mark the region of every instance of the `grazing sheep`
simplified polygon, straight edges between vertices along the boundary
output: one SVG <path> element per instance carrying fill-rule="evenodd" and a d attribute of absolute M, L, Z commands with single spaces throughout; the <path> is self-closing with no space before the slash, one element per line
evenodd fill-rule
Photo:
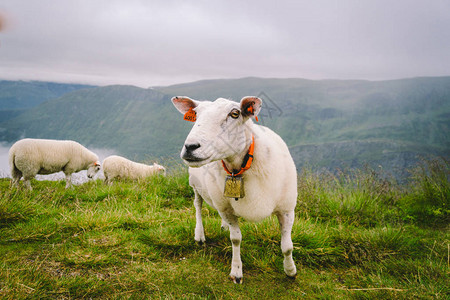
<path fill-rule="evenodd" d="M 260 110 L 262 102 L 258 97 L 245 97 L 238 103 L 221 98 L 213 102 L 193 100 L 187 97 L 174 97 L 171 102 L 188 120 L 196 122 L 185 140 L 180 156 L 189 167 L 189 182 L 194 191 L 195 197 L 194 204 L 196 212 L 195 240 L 200 243 L 205 242 L 205 237 L 201 214 L 203 200 L 218 211 L 223 223 L 229 227 L 232 246 L 232 263 L 230 276 L 235 283 L 241 283 L 243 275 L 240 253 L 241 233 L 238 222 L 238 216 L 256 223 L 273 214 L 277 215 L 281 229 L 281 249 L 284 256 L 284 271 L 290 277 L 294 277 L 297 271 L 292 257 L 293 247 L 291 232 L 295 217 L 294 212 L 297 199 L 297 173 L 293 160 L 285 143 L 278 135 L 268 128 L 253 123 L 251 117 L 256 117 Z"/>
<path fill-rule="evenodd" d="M 21 177 L 24 177 L 24 185 L 31 190 L 30 180 L 38 174 L 49 174 L 63 171 L 66 178 L 66 188 L 72 186 L 71 177 L 72 173 L 87 169 L 87 177 L 92 178 L 100 169 L 100 163 L 98 160 L 98 156 L 80 144 L 74 141 L 65 140 L 27 139 L 22 139 L 13 144 L 9 151 L 9 164 L 11 169 L 12 183 L 17 186 Z"/>
<path fill-rule="evenodd" d="M 112 155 L 103 160 L 103 170 L 105 177 L 105 183 L 111 183 L 113 179 L 118 178 L 138 179 L 142 179 L 158 174 L 165 174 L 165 168 L 157 164 L 150 165 L 134 162 L 123 157 L 115 155 Z"/>

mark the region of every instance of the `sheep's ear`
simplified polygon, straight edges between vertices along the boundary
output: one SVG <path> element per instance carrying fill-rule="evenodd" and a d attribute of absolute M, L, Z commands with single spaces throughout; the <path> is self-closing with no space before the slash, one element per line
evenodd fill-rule
<path fill-rule="evenodd" d="M 241 114 L 245 117 L 254 117 L 257 121 L 257 116 L 259 113 L 261 109 L 262 101 L 260 98 L 253 96 L 249 96 L 242 98 L 240 103 L 241 105 Z"/>
<path fill-rule="evenodd" d="M 171 100 L 174 105 L 180 113 L 184 114 L 190 110 L 190 109 L 194 109 L 199 103 L 199 102 L 188 97 L 182 96 L 176 96 L 178 97 L 173 97 Z"/>

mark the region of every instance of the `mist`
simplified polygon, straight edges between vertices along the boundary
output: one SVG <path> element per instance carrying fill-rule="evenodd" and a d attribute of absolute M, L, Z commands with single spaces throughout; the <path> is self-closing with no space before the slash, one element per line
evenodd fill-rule
<path fill-rule="evenodd" d="M 8 162 L 8 153 L 10 146 L 4 143 L 0 143 L 0 178 L 11 177 L 11 175 Z"/>
<path fill-rule="evenodd" d="M 8 159 L 8 153 L 11 145 L 0 141 L 0 178 L 11 178 L 11 174 Z M 88 149 L 97 154 L 101 163 L 107 156 L 118 154 L 117 150 L 110 149 L 92 148 Z M 75 185 L 83 184 L 89 180 L 87 177 L 86 170 L 75 173 L 72 174 L 72 183 Z M 57 173 L 46 175 L 37 175 L 36 178 L 38 180 L 53 180 L 51 181 L 65 180 L 65 176 L 62 171 Z M 103 169 L 93 178 L 96 179 L 104 179 Z"/>

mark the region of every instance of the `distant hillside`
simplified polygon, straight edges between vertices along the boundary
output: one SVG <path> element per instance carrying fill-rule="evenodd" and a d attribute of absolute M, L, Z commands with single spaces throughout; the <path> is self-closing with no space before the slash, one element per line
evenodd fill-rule
<path fill-rule="evenodd" d="M 34 81 L 10 81 L 0 80 L 0 122 L 16 117 L 27 109 L 34 107 L 47 100 L 57 98 L 69 92 L 85 88 L 93 87 L 88 85 L 72 84 Z"/>
<path fill-rule="evenodd" d="M 308 165 L 314 168 L 325 168 L 331 170 L 346 167 L 360 167 L 366 164 L 383 168 L 398 175 L 417 162 L 419 156 L 439 155 L 450 157 L 450 77 L 420 78 L 375 82 L 365 81 L 337 81 L 333 80 L 315 81 L 300 79 L 273 79 L 247 78 L 231 80 L 211 80 L 151 89 L 144 89 L 128 86 L 112 86 L 80 90 L 69 93 L 57 99 L 47 101 L 6 122 L 0 123 L 0 140 L 14 141 L 21 137 L 73 139 L 92 147 L 111 148 L 132 159 L 141 160 L 162 156 L 176 158 L 191 125 L 183 120 L 170 101 L 171 96 L 184 95 L 194 98 L 214 100 L 219 97 L 226 97 L 238 101 L 245 95 L 259 95 L 264 102 L 260 117 L 260 124 L 270 127 L 282 136 L 290 148 L 298 168 Z"/>
<path fill-rule="evenodd" d="M 60 98 L 47 101 L 11 120 L 0 124 L 0 140 L 11 142 L 21 137 L 49 138 L 54 139 L 72 139 L 92 147 L 99 147 L 113 149 L 133 159 L 144 159 L 150 157 L 158 157 L 177 152 L 181 145 L 182 138 L 189 130 L 184 122 L 174 122 L 180 115 L 172 106 L 170 97 L 154 90 L 127 86 L 108 86 L 71 92 Z"/>
<path fill-rule="evenodd" d="M 261 123 L 273 129 L 282 136 L 291 148 L 291 152 L 299 168 L 307 165 L 316 168 L 332 169 L 350 167 L 360 167 L 366 164 L 376 167 L 380 166 L 396 175 L 405 175 L 405 169 L 415 164 L 419 158 L 434 155 L 450 157 L 450 77 L 438 77 L 436 78 L 417 78 L 374 82 L 353 80 L 330 80 L 314 81 L 302 79 L 271 79 L 249 78 L 226 80 L 210 80 L 161 88 L 158 90 L 171 95 L 186 95 L 198 99 L 213 99 L 223 96 L 231 98 L 237 101 L 244 95 L 259 95 L 264 101 L 265 110 L 262 111 Z"/>

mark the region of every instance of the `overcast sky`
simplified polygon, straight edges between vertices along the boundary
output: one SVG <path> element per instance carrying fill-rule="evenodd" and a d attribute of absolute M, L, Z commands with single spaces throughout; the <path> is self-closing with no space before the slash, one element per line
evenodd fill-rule
<path fill-rule="evenodd" d="M 311 79 L 361 79 L 378 80 L 422 76 L 450 76 L 450 0 L 363 0 L 237 1 L 125 0 L 121 1 L 105 0 L 38 0 L 1 0 L 0 5 L 0 79 L 17 80 L 38 80 L 87 83 L 99 85 L 114 84 L 130 84 L 143 87 L 166 85 L 203 79 L 255 76 L 264 77 L 297 77 Z"/>

